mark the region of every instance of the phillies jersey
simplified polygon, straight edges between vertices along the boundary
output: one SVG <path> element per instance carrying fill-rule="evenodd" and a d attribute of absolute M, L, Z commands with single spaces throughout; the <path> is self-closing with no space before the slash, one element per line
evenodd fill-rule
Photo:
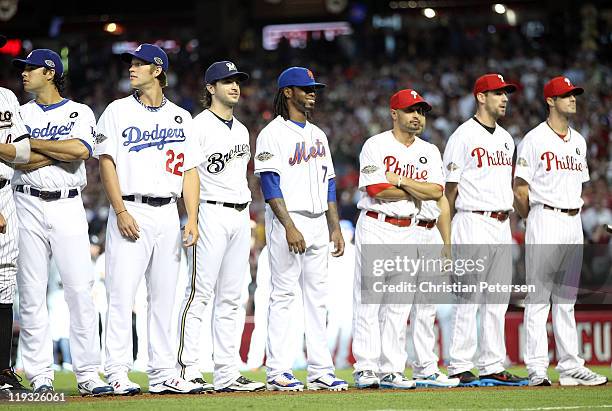
<path fill-rule="evenodd" d="M 95 152 L 96 158 L 104 154 L 112 157 L 115 164 L 122 195 L 137 195 L 163 197 L 179 197 L 182 192 L 183 172 L 195 167 L 202 162 L 201 153 L 192 131 L 192 118 L 190 113 L 164 98 L 164 103 L 158 108 L 146 107 L 137 100 L 135 95 L 113 101 L 104 111 L 98 122 L 97 146 Z"/>
<path fill-rule="evenodd" d="M 586 157 L 586 141 L 582 135 L 570 127 L 566 137 L 562 138 L 554 132 L 546 122 L 543 122 L 528 132 L 518 147 L 515 177 L 520 177 L 529 184 L 529 205 L 541 204 L 559 208 L 581 208 L 584 202 L 581 197 L 583 183 L 589 180 L 589 174 Z"/>
<path fill-rule="evenodd" d="M 19 137 L 29 134 L 20 114 L 20 108 L 18 100 L 12 91 L 0 86 L 0 143 L 9 144 Z M 9 180 L 13 177 L 14 169 L 3 162 L 0 162 L 0 178 Z"/>
<path fill-rule="evenodd" d="M 413 143 L 409 146 L 400 143 L 394 136 L 391 130 L 370 137 L 365 143 L 360 154 L 360 169 L 359 188 L 362 192 L 361 198 L 357 205 L 358 209 L 375 211 L 393 217 L 411 217 L 419 213 L 419 209 L 414 199 L 394 201 L 386 201 L 370 197 L 365 190 L 367 186 L 384 183 L 388 183 L 386 176 L 387 171 L 393 172 L 404 177 L 420 182 L 426 182 L 444 185 L 444 180 L 440 152 L 434 145 L 416 137 Z M 434 210 L 426 210 L 427 215 L 421 215 L 426 219 L 435 219 Z"/>
<path fill-rule="evenodd" d="M 250 159 L 249 133 L 246 127 L 234 116 L 231 129 L 209 110 L 205 110 L 196 116 L 193 122 L 195 135 L 197 136 L 200 145 L 203 161 L 198 167 L 200 179 L 200 200 L 205 201 L 215 201 L 237 203 L 246 203 L 251 201 L 251 195 L 246 176 L 248 163 Z"/>
<path fill-rule="evenodd" d="M 79 139 L 86 147 L 91 155 L 95 140 L 95 130 L 96 120 L 92 111 L 88 106 L 64 98 L 61 102 L 45 106 L 37 103 L 34 99 L 20 107 L 22 116 L 32 139 L 40 139 L 58 141 L 73 139 Z M 85 162 L 82 160 L 67 162 L 62 162 L 30 171 L 24 171 L 16 170 L 13 179 L 13 185 L 30 185 L 39 189 L 55 190 L 65 188 L 84 188 L 87 183 Z"/>
<path fill-rule="evenodd" d="M 512 162 L 515 145 L 512 138 L 506 130 L 497 124 L 492 134 L 474 119 L 473 117 L 461 124 L 449 138 L 444 152 L 443 161 L 446 172 L 446 182 L 458 183 L 458 193 L 455 203 L 455 209 L 465 211 L 513 211 Z"/>
<path fill-rule="evenodd" d="M 280 174 L 280 188 L 288 211 L 318 214 L 327 211 L 328 187 L 328 180 L 335 177 L 335 173 L 327 138 L 324 131 L 308 121 L 303 128 L 289 120 L 284 120 L 281 116 L 277 116 L 259 134 L 256 142 L 255 171 L 257 175 L 263 172 L 274 172 Z"/>

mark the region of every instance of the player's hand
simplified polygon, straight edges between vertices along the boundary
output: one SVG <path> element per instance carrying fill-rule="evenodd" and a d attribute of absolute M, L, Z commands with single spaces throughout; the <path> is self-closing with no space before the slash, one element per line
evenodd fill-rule
<path fill-rule="evenodd" d="M 183 239 L 183 245 L 186 247 L 190 247 L 197 243 L 199 235 L 197 220 L 193 218 L 193 222 L 190 218 L 186 224 L 184 228 Z"/>
<path fill-rule="evenodd" d="M 397 184 L 399 181 L 400 176 L 398 174 L 388 171 L 386 173 L 386 177 L 389 183 L 393 185 L 393 186 L 397 186 Z"/>
<path fill-rule="evenodd" d="M 444 244 L 444 245 L 441 252 L 441 257 L 444 259 L 450 259 L 452 258 L 451 245 L 449 244 Z"/>
<path fill-rule="evenodd" d="M 339 257 L 343 255 L 345 246 L 345 243 L 340 229 L 336 229 L 334 230 L 333 230 L 330 236 L 330 240 L 332 241 L 334 245 L 334 249 L 332 252 L 332 256 L 335 257 Z"/>
<path fill-rule="evenodd" d="M 120 232 L 123 236 L 131 240 L 136 241 L 140 237 L 139 233 L 140 229 L 135 219 L 131 215 L 128 211 L 124 211 L 117 215 L 117 225 Z"/>
<path fill-rule="evenodd" d="M 303 254 L 306 249 L 306 244 L 303 236 L 299 230 L 294 226 L 286 228 L 286 238 L 288 245 L 289 251 L 298 254 Z"/>
<path fill-rule="evenodd" d="M 0 215 L 0 234 L 4 234 L 6 233 L 6 229 L 7 223 L 3 215 L 1 213 Z"/>

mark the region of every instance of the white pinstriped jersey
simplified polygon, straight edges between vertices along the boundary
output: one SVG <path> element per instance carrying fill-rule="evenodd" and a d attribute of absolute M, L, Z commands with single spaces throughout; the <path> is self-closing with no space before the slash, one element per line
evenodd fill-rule
<path fill-rule="evenodd" d="M 91 109 L 86 105 L 65 99 L 59 103 L 48 106 L 39 105 L 33 100 L 21 106 L 22 116 L 32 139 L 57 140 L 80 139 L 92 154 L 94 145 L 95 127 L 95 117 Z M 87 183 L 85 166 L 84 161 L 63 162 L 31 171 L 16 171 L 12 181 L 14 185 L 20 184 L 31 185 L 40 189 L 55 190 L 65 188 L 85 187 Z"/>
<path fill-rule="evenodd" d="M 20 114 L 19 103 L 16 97 L 12 91 L 0 86 L 0 143 L 9 143 L 13 141 L 17 138 L 27 134 L 27 130 Z M 9 180 L 13 177 L 14 169 L 0 161 L 0 178 Z"/>
<path fill-rule="evenodd" d="M 218 118 L 209 110 L 205 110 L 194 118 L 194 132 L 198 139 L 204 161 L 198 167 L 200 179 L 200 199 L 204 201 L 209 200 L 236 203 L 245 203 L 251 201 L 251 194 L 246 177 L 248 163 L 250 159 L 249 133 L 246 127 L 234 116 L 231 129 Z"/>
<path fill-rule="evenodd" d="M 257 139 L 255 161 L 255 174 L 268 171 L 280 174 L 280 187 L 288 211 L 297 212 L 306 212 L 318 214 L 328 211 L 328 180 L 335 177 L 334 168 L 327 138 L 325 134 L 320 128 L 309 122 L 302 128 L 289 120 L 285 120 L 280 116 L 276 116 L 260 133 Z"/>
<path fill-rule="evenodd" d="M 458 183 L 458 193 L 455 205 L 456 210 L 471 211 L 490 211 L 513 210 L 512 171 L 512 162 L 515 145 L 512 138 L 506 130 L 496 123 L 494 134 L 490 133 L 472 117 L 465 122 L 450 136 L 445 149 L 443 159 L 446 175 L 446 181 Z"/>
<path fill-rule="evenodd" d="M 409 217 L 418 214 L 420 210 L 414 200 L 384 201 L 370 197 L 365 190 L 367 186 L 384 183 L 388 183 L 385 173 L 389 171 L 416 181 L 434 183 L 444 186 L 444 178 L 440 153 L 436 146 L 417 137 L 413 143 L 408 147 L 398 141 L 394 136 L 391 130 L 369 137 L 363 147 L 360 154 L 360 169 L 359 188 L 362 192 L 362 196 L 358 204 L 359 209 L 379 212 L 389 216 L 398 217 Z M 421 216 L 426 219 L 438 218 L 436 212 L 437 207 L 434 202 L 434 208 L 425 209 Z"/>
<path fill-rule="evenodd" d="M 529 184 L 529 205 L 543 204 L 559 208 L 580 208 L 584 203 L 581 197 L 583 183 L 589 180 L 589 174 L 586 157 L 587 150 L 585 138 L 578 132 L 570 127 L 567 135 L 564 140 L 552 130 L 546 122 L 543 122 L 526 134 L 518 147 L 515 177 L 520 177 Z"/>
<path fill-rule="evenodd" d="M 111 156 L 115 163 L 122 195 L 138 195 L 164 197 L 179 197 L 182 192 L 183 172 L 195 167 L 203 161 L 196 139 L 193 135 L 192 124 L 193 120 L 190 113 L 169 101 L 154 111 L 148 110 L 132 95 L 114 101 L 106 108 L 98 122 L 97 146 L 95 152 L 96 158 L 103 154 Z"/>

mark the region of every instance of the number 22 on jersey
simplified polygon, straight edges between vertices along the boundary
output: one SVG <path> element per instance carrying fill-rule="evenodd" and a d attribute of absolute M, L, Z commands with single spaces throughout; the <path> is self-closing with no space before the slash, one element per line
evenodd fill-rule
<path fill-rule="evenodd" d="M 181 169 L 184 163 L 184 154 L 182 153 L 175 154 L 174 150 L 171 149 L 166 152 L 167 157 L 166 166 L 166 171 L 181 177 L 184 173 Z"/>

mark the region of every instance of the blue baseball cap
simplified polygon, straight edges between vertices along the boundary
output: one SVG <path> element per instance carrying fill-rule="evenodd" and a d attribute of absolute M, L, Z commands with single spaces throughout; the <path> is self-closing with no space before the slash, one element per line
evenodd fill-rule
<path fill-rule="evenodd" d="M 22 69 L 27 65 L 38 67 L 43 67 L 54 70 L 59 76 L 63 76 L 64 68 L 60 56 L 54 51 L 47 49 L 36 49 L 31 51 L 25 59 L 13 59 L 13 65 Z"/>
<path fill-rule="evenodd" d="M 125 52 L 121 54 L 121 59 L 127 63 L 131 63 L 133 57 L 139 59 L 148 63 L 157 65 L 161 67 L 164 71 L 168 71 L 169 63 L 167 55 L 161 48 L 155 45 L 145 43 L 140 45 L 132 52 Z"/>
<path fill-rule="evenodd" d="M 220 61 L 211 64 L 206 71 L 204 77 L 205 83 L 210 84 L 222 79 L 234 76 L 238 77 L 240 81 L 248 80 L 250 76 L 246 73 L 239 71 L 238 70 L 235 64 L 229 61 Z"/>
<path fill-rule="evenodd" d="M 283 71 L 279 76 L 277 81 L 279 90 L 281 88 L 293 86 L 302 87 L 313 86 L 316 88 L 321 88 L 325 87 L 325 84 L 315 82 L 313 73 L 309 69 L 301 67 L 290 67 Z"/>

